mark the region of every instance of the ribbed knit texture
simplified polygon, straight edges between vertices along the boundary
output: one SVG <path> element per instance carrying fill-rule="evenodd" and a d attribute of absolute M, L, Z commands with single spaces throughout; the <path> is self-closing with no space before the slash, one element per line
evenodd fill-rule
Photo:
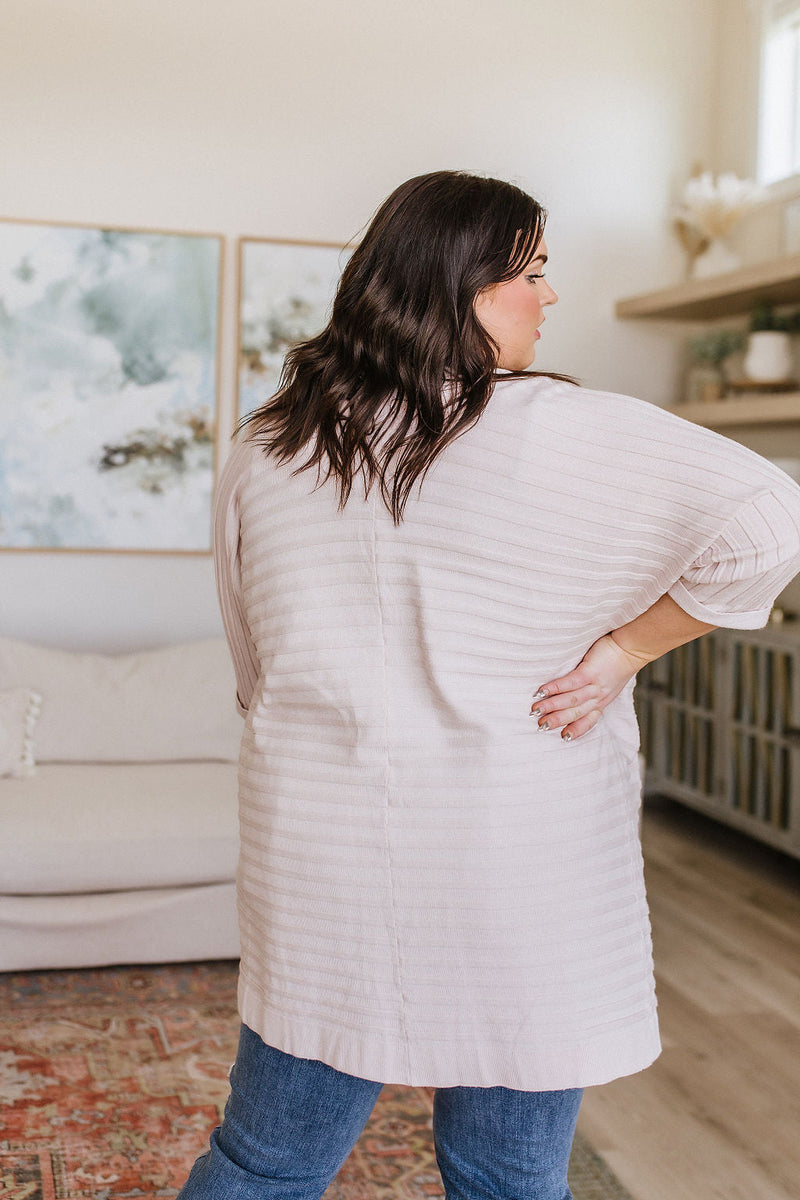
<path fill-rule="evenodd" d="M 540 732 L 528 713 L 536 687 L 574 667 L 596 638 L 637 616 L 667 591 L 691 614 L 708 623 L 747 628 L 764 624 L 775 596 L 800 567 L 800 490 L 782 471 L 735 443 L 640 401 L 542 379 L 500 382 L 482 420 L 443 452 L 396 528 L 379 497 L 354 494 L 340 513 L 332 483 L 315 489 L 315 472 L 293 475 L 247 441 L 236 447 L 223 473 L 217 503 L 216 564 L 224 620 L 236 667 L 240 707 L 246 714 L 240 769 L 241 856 L 238 881 L 242 941 L 241 1018 L 270 1044 L 362 1077 L 417 1086 L 503 1085 L 528 1091 L 594 1085 L 645 1067 L 659 1052 L 649 928 L 638 834 L 638 738 L 630 685 L 591 733 L 565 744 L 557 732 Z"/>

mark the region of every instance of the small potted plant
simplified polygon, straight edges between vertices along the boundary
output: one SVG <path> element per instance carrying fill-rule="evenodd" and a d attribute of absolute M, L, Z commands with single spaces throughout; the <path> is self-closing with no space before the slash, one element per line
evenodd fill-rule
<path fill-rule="evenodd" d="M 743 365 L 748 378 L 761 384 L 784 383 L 792 376 L 793 360 L 790 336 L 800 328 L 800 313 L 776 314 L 772 305 L 764 303 L 759 305 L 753 310 L 747 351 Z"/>
<path fill-rule="evenodd" d="M 739 330 L 714 330 L 704 336 L 693 340 L 690 347 L 694 368 L 691 379 L 690 398 L 704 402 L 711 402 L 721 399 L 725 389 L 724 363 L 734 354 L 742 350 L 745 345 L 745 335 Z"/>

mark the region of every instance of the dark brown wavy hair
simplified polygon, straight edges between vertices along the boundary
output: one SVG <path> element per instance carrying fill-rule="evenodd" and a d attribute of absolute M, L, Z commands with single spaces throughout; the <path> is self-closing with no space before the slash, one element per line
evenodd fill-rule
<path fill-rule="evenodd" d="M 541 205 L 513 184 L 456 171 L 440 171 L 409 179 L 383 202 L 343 270 L 328 325 L 320 334 L 288 351 L 277 393 L 240 423 L 250 438 L 283 463 L 301 457 L 297 472 L 316 467 L 319 484 L 334 476 L 343 508 L 359 474 L 367 492 L 376 482 L 396 524 L 400 522 L 410 492 L 446 446 L 475 423 L 486 409 L 496 381 L 499 348 L 474 316 L 474 300 L 485 287 L 515 278 L 528 264 L 543 233 L 546 215 Z M 543 372 L 511 372 L 514 378 Z"/>

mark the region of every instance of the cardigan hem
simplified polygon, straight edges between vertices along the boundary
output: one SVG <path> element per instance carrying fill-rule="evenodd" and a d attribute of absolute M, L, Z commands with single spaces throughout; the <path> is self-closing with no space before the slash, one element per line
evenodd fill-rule
<path fill-rule="evenodd" d="M 483 1087 L 502 1086 L 521 1091 L 544 1091 L 595 1086 L 644 1070 L 660 1055 L 661 1046 L 655 1009 L 636 1022 L 595 1037 L 577 1037 L 570 1045 L 562 1041 L 523 1046 L 503 1039 L 475 1038 L 469 1044 L 453 1040 L 416 1046 L 412 1034 L 408 1048 L 399 1023 L 394 1038 L 389 1031 L 380 1039 L 372 1031 L 362 1038 L 350 1031 L 318 1023 L 308 1027 L 287 1013 L 272 1006 L 240 972 L 239 987 L 239 1010 L 242 1022 L 261 1037 L 266 1044 L 293 1056 L 322 1062 L 346 1074 L 386 1084 L 422 1087 Z"/>

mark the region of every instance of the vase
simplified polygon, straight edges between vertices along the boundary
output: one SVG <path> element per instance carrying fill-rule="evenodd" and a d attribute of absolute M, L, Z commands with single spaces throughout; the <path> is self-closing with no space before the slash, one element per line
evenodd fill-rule
<path fill-rule="evenodd" d="M 747 351 L 743 364 L 744 370 L 747 377 L 757 382 L 783 382 L 791 377 L 793 364 L 791 349 L 790 336 L 787 332 L 763 330 L 749 334 Z"/>
<path fill-rule="evenodd" d="M 697 279 L 710 277 L 735 270 L 742 264 L 738 257 L 721 238 L 711 240 L 708 246 L 694 261 L 692 269 L 692 277 Z"/>

